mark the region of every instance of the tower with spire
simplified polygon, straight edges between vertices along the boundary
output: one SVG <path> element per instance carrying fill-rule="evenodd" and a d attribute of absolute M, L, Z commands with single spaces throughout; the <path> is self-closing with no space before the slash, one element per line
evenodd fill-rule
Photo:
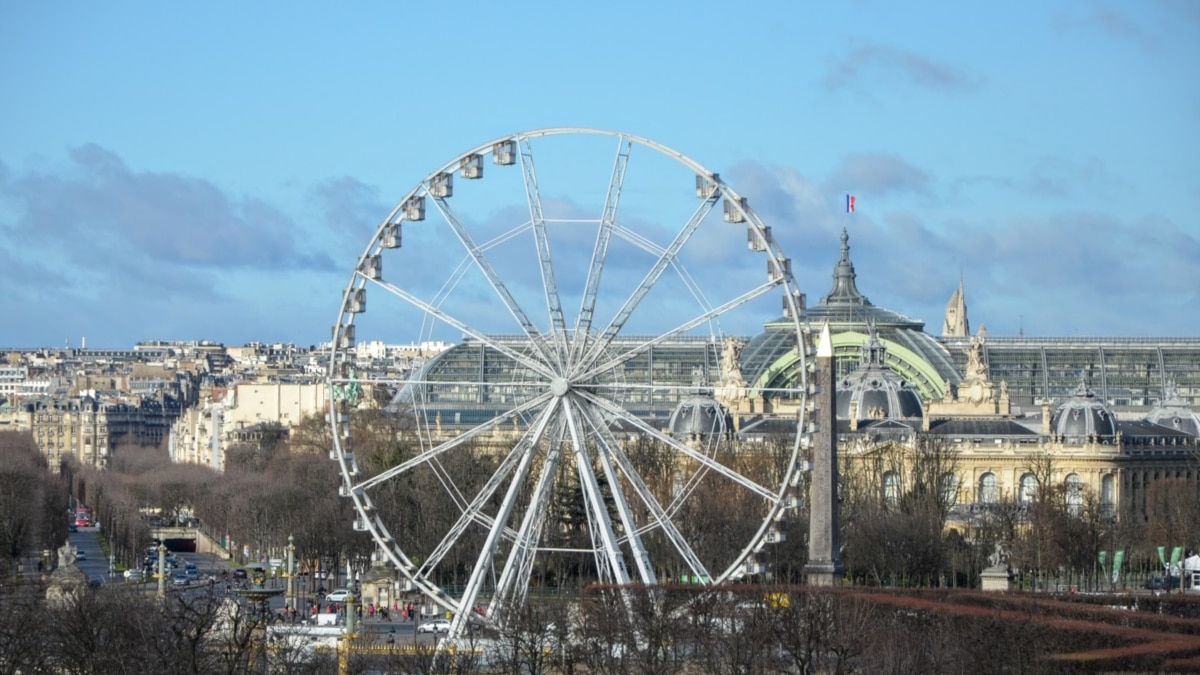
<path fill-rule="evenodd" d="M 963 337 L 971 335 L 968 321 L 963 280 L 960 274 L 960 281 L 959 285 L 952 295 L 946 307 L 942 333 L 942 337 Z"/>

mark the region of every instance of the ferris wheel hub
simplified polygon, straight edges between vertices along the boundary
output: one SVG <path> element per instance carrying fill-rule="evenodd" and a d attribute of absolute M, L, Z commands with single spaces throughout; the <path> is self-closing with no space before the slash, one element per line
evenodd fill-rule
<path fill-rule="evenodd" d="M 554 377 L 550 383 L 550 389 L 552 394 L 557 397 L 561 397 L 565 395 L 569 389 L 570 386 L 566 378 L 560 377 Z"/>

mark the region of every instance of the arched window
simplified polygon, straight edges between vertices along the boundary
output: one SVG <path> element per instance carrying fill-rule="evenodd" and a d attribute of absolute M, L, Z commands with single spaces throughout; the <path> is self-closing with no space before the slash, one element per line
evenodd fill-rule
<path fill-rule="evenodd" d="M 989 504 L 995 503 L 999 500 L 999 495 L 997 479 L 994 473 L 988 472 L 980 476 L 979 485 L 979 493 L 978 500 L 980 503 Z"/>
<path fill-rule="evenodd" d="M 886 504 L 891 507 L 897 506 L 900 499 L 900 478 L 896 471 L 886 471 L 883 476 L 884 499 Z"/>
<path fill-rule="evenodd" d="M 1067 511 L 1072 515 L 1078 516 L 1082 512 L 1083 500 L 1083 482 L 1081 478 L 1078 474 L 1072 473 L 1066 477 L 1065 482 L 1066 493 L 1065 498 Z"/>
<path fill-rule="evenodd" d="M 1100 502 L 1103 512 L 1107 515 L 1111 515 L 1114 511 L 1115 506 L 1114 501 L 1114 478 L 1112 474 L 1105 474 L 1101 480 Z"/>
<path fill-rule="evenodd" d="M 1036 477 L 1031 473 L 1026 473 L 1020 477 L 1019 499 L 1020 503 L 1025 504 L 1032 502 L 1036 495 L 1038 486 Z"/>
<path fill-rule="evenodd" d="M 957 503 L 958 483 L 957 477 L 952 473 L 947 472 L 942 475 L 939 480 L 939 495 L 942 506 L 947 507 L 953 506 Z"/>

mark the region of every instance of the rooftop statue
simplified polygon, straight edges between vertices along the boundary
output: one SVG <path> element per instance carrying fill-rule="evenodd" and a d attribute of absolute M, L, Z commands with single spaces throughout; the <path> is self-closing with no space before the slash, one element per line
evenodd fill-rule
<path fill-rule="evenodd" d="M 724 340 L 723 351 L 721 362 L 721 382 L 744 385 L 744 380 L 740 366 L 740 354 L 744 345 L 738 339 L 730 337 Z"/>

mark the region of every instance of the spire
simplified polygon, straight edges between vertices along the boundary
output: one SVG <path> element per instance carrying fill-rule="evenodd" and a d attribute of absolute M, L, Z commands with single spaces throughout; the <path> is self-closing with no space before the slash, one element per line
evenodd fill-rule
<path fill-rule="evenodd" d="M 828 295 L 822 300 L 820 304 L 833 305 L 856 305 L 863 306 L 872 304 L 857 290 L 855 282 L 856 274 L 849 256 L 848 233 L 844 227 L 841 236 L 841 257 L 835 267 L 833 275 L 834 283 Z"/>
<path fill-rule="evenodd" d="M 944 337 L 948 336 L 963 337 L 970 335 L 969 321 L 967 315 L 967 310 L 963 278 L 960 272 L 960 281 L 959 285 L 952 295 L 946 307 L 942 333 Z"/>

